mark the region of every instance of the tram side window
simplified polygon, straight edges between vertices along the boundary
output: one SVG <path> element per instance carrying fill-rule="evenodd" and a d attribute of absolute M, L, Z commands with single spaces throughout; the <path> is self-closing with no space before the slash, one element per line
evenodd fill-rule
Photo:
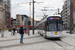
<path fill-rule="evenodd" d="M 41 29 L 41 23 L 40 25 L 40 31 Z"/>
<path fill-rule="evenodd" d="M 39 31 L 40 29 L 40 24 L 39 26 Z"/>
<path fill-rule="evenodd" d="M 45 22 L 43 22 L 42 27 L 43 25 L 43 30 L 45 30 Z"/>
<path fill-rule="evenodd" d="M 42 23 L 40 29 L 42 30 Z"/>
<path fill-rule="evenodd" d="M 39 26 L 38 24 L 38 28 L 39 30 Z"/>
<path fill-rule="evenodd" d="M 41 24 L 41 31 L 42 29 L 42 22 Z"/>
<path fill-rule="evenodd" d="M 48 30 L 48 24 L 46 20 L 45 25 L 45 30 Z"/>
<path fill-rule="evenodd" d="M 38 24 L 38 28 L 39 30 L 39 26 Z"/>
<path fill-rule="evenodd" d="M 43 22 L 42 24 L 42 28 L 41 28 L 43 31 Z"/>
<path fill-rule="evenodd" d="M 44 25 L 45 25 L 43 21 L 42 26 L 42 30 L 44 30 Z"/>
<path fill-rule="evenodd" d="M 41 28 L 42 24 L 40 24 L 39 27 L 40 30 L 42 30 L 42 26 Z"/>
<path fill-rule="evenodd" d="M 42 24 L 42 31 L 43 29 L 43 22 Z"/>

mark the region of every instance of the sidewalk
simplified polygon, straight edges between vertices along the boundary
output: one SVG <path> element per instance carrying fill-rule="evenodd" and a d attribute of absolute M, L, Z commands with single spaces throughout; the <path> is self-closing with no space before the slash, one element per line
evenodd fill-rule
<path fill-rule="evenodd" d="M 63 31 L 62 34 L 64 37 L 63 39 L 62 37 L 62 41 L 67 43 L 73 46 L 75 46 L 75 34 L 65 33 L 68 31 Z"/>
<path fill-rule="evenodd" d="M 62 34 L 66 36 L 73 37 L 75 38 L 75 34 L 66 33 L 70 31 L 62 31 Z"/>
<path fill-rule="evenodd" d="M 26 34 L 24 34 L 24 44 L 20 44 L 20 36 L 18 32 L 16 36 L 11 36 L 11 32 L 5 31 L 5 33 L 4 31 L 5 35 L 2 39 L 2 37 L 0 37 L 0 50 L 55 50 L 55 49 L 51 47 L 56 46 L 61 47 L 59 46 L 58 45 L 54 43 L 49 40 L 49 41 L 46 39 L 45 39 L 38 34 L 36 30 L 34 36 L 32 33 L 32 29 L 30 32 L 30 36 L 29 36 Z M 64 37 L 60 39 L 63 41 L 71 45 L 75 46 L 75 34 L 70 35 L 69 33 L 66 33 L 66 31 L 63 31 L 62 33 Z M 61 50 L 62 50 L 62 49 L 61 48 Z"/>
<path fill-rule="evenodd" d="M 14 35 L 11 36 L 11 33 L 13 32 L 5 31 L 4 33 L 4 37 L 1 37 L 1 32 L 0 35 L 0 41 L 3 40 L 15 39 L 18 39 L 16 38 L 20 39 L 20 35 L 19 32 L 18 34 L 16 30 L 16 35 L 12 36 Z M 32 31 L 31 29 L 30 31 L 30 36 L 27 36 L 29 35 L 25 33 L 24 36 L 24 38 L 33 37 L 34 36 L 38 36 L 38 34 L 35 29 L 35 34 L 33 36 Z"/>
<path fill-rule="evenodd" d="M 14 36 L 11 36 L 11 32 L 6 31 L 4 32 L 5 36 L 2 38 L 2 37 L 0 37 L 0 50 L 9 50 L 8 48 L 12 48 L 10 50 L 12 49 L 12 50 L 17 50 L 17 49 L 13 49 L 13 47 L 15 48 L 15 47 L 19 47 L 20 48 L 20 50 L 22 50 L 21 48 L 22 48 L 21 46 L 24 46 L 25 45 L 35 44 L 35 41 L 36 43 L 39 43 L 39 41 L 42 41 L 38 39 L 40 38 L 40 35 L 35 31 L 35 34 L 33 36 L 32 31 L 30 31 L 30 36 L 27 35 L 27 34 L 24 34 L 24 44 L 20 44 L 20 34 L 18 32 L 17 35 Z M 38 38 L 37 37 L 38 37 Z M 36 38 L 37 38 L 37 39 Z M 21 48 L 20 48 L 21 47 Z M 23 48 L 24 48 L 24 47 Z M 19 49 L 18 50 L 19 50 Z"/>

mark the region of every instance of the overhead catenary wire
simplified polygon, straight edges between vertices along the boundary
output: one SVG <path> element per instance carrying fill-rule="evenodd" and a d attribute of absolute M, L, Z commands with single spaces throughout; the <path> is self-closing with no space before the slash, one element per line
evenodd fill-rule
<path fill-rule="evenodd" d="M 42 15 L 46 15 L 47 11 L 42 12 L 44 11 L 40 11 L 44 14 Z M 44 7 L 37 3 L 37 5 L 38 5 L 43 8 L 46 9 Z M 48 4 L 45 6 L 48 6 L 51 0 L 49 0 Z"/>
<path fill-rule="evenodd" d="M 45 13 L 41 11 L 42 15 L 45 15 Z M 39 7 L 38 11 L 40 9 L 41 10 Z"/>
<path fill-rule="evenodd" d="M 48 4 L 45 6 L 48 6 L 49 5 L 51 0 L 49 0 Z"/>
<path fill-rule="evenodd" d="M 57 11 L 58 9 L 57 8 L 53 8 L 51 9 L 49 8 L 48 11 L 45 12 L 49 12 L 49 11 Z M 59 8 L 60 9 L 60 8 Z"/>
<path fill-rule="evenodd" d="M 40 11 L 41 9 L 43 7 L 39 8 L 41 7 L 38 7 L 34 9 L 37 9 L 42 13 L 42 15 L 45 15 L 41 12 L 43 11 Z M 36 6 L 38 6 L 37 4 Z"/>
<path fill-rule="evenodd" d="M 42 8 L 38 8 L 38 10 L 42 13 L 42 11 L 40 11 L 41 9 Z M 44 15 L 44 14 L 43 13 L 43 15 Z"/>
<path fill-rule="evenodd" d="M 42 7 L 39 9 L 42 10 L 40 9 L 45 7 L 43 7 L 39 6 Z M 38 4 L 36 5 L 40 6 Z"/>
<path fill-rule="evenodd" d="M 29 2 L 28 0 L 24 0 L 24 1 Z"/>

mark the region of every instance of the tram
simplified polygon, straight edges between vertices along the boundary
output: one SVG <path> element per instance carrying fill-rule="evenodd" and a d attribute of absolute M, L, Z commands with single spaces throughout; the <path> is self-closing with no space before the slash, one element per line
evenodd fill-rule
<path fill-rule="evenodd" d="M 57 15 L 52 15 L 54 16 L 48 16 L 44 18 L 39 22 L 37 26 L 38 26 L 38 33 L 44 37 L 45 38 L 61 38 L 62 36 L 61 31 L 62 33 L 62 20 L 61 16 Z"/>

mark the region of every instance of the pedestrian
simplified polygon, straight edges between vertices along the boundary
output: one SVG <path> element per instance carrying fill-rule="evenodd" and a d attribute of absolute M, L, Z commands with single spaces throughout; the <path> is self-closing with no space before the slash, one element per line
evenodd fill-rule
<path fill-rule="evenodd" d="M 15 27 L 11 30 L 13 30 L 13 35 L 15 35 L 16 28 Z"/>
<path fill-rule="evenodd" d="M 19 31 L 21 38 L 20 39 L 20 43 L 24 44 L 23 43 L 23 39 L 24 33 L 23 26 L 22 26 Z"/>

